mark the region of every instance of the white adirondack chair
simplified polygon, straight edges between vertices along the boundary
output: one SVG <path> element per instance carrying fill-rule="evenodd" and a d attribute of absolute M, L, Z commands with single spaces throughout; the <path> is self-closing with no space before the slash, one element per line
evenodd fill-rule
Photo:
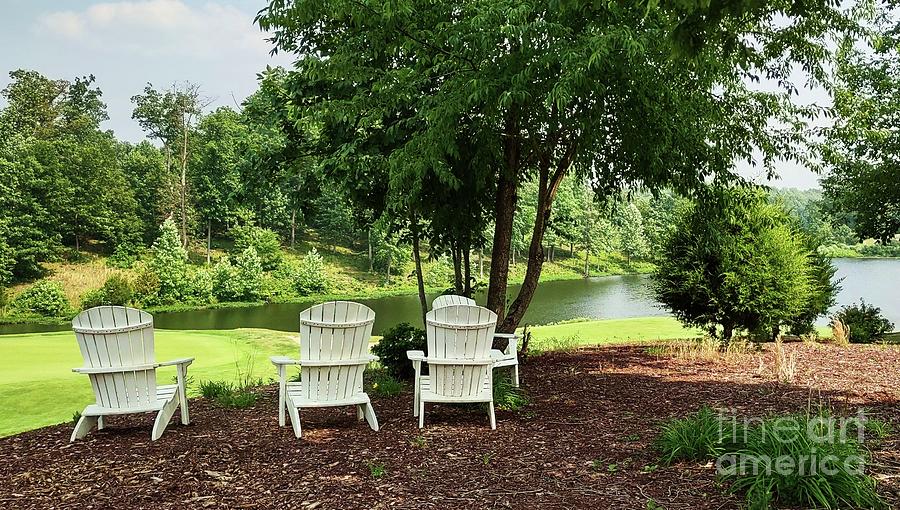
<path fill-rule="evenodd" d="M 502 350 L 492 348 L 491 355 L 495 360 L 493 368 L 511 367 L 511 374 L 513 383 L 515 387 L 520 387 L 519 376 L 519 364 L 517 355 L 518 339 L 518 335 L 514 333 L 507 334 L 494 332 L 494 337 L 508 340 L 506 348 Z M 473 299 L 462 296 L 454 295 L 442 295 L 433 300 L 432 309 L 435 309 L 456 304 L 477 305 Z"/>
<path fill-rule="evenodd" d="M 493 398 L 492 366 L 494 362 L 490 355 L 492 341 L 498 316 L 488 309 L 473 305 L 459 304 L 434 309 L 426 314 L 426 330 L 428 355 L 421 351 L 407 351 L 408 358 L 412 361 L 415 372 L 414 405 L 414 416 L 418 416 L 420 428 L 424 426 L 425 402 L 449 403 L 480 402 L 488 403 L 491 429 L 496 428 Z M 421 375 L 421 366 L 423 362 L 429 365 L 429 375 Z"/>
<path fill-rule="evenodd" d="M 101 306 L 84 311 L 71 322 L 86 366 L 73 369 L 75 373 L 88 374 L 97 402 L 85 408 L 73 431 L 70 441 L 82 438 L 96 425 L 99 430 L 104 428 L 104 417 L 111 415 L 158 412 L 150 437 L 155 441 L 162 435 L 175 411 L 180 406 L 182 424 L 189 424 L 188 402 L 186 396 L 186 380 L 187 368 L 193 361 L 193 357 L 159 363 L 155 361 L 153 318 L 148 312 L 120 306 Z M 176 366 L 177 384 L 156 386 L 156 369 L 163 366 Z"/>
<path fill-rule="evenodd" d="M 285 357 L 271 357 L 271 361 L 277 367 L 279 376 L 279 426 L 285 426 L 285 411 L 289 413 L 296 438 L 302 435 L 299 408 L 314 407 L 357 406 L 357 415 L 359 420 L 365 419 L 373 430 L 379 431 L 378 421 L 368 395 L 363 390 L 363 374 L 367 364 L 378 357 L 367 353 L 375 316 L 374 311 L 362 304 L 344 301 L 334 301 L 314 306 L 300 313 L 300 359 L 292 359 Z M 288 382 L 286 368 L 291 365 L 300 365 L 301 382 Z"/>

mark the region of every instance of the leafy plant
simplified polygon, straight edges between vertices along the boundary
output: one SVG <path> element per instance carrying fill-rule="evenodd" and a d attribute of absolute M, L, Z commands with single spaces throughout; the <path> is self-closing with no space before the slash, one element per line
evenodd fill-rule
<path fill-rule="evenodd" d="M 859 305 L 855 304 L 844 306 L 835 316 L 849 331 L 849 342 L 854 343 L 870 343 L 885 340 L 885 335 L 893 331 L 895 325 L 881 314 L 881 308 L 867 304 L 863 299 Z"/>
<path fill-rule="evenodd" d="M 307 254 L 298 265 L 294 274 L 294 284 L 297 291 L 300 295 L 307 295 L 326 292 L 328 287 L 328 282 L 324 260 L 314 247 Z"/>
<path fill-rule="evenodd" d="M 496 375 L 493 382 L 493 396 L 495 405 L 498 409 L 512 411 L 518 411 L 528 405 L 529 401 L 523 390 L 514 386 L 511 382 L 502 376 Z"/>
<path fill-rule="evenodd" d="M 125 277 L 119 274 L 112 274 L 106 281 L 101 288 L 89 291 L 82 297 L 82 309 L 86 309 L 98 306 L 123 306 L 127 305 L 132 301 L 134 294 L 131 284 Z"/>
<path fill-rule="evenodd" d="M 171 217 L 167 218 L 160 227 L 160 235 L 151 249 L 151 257 L 147 264 L 147 268 L 152 272 L 156 281 L 156 295 L 152 296 L 149 292 L 142 292 L 144 301 L 150 300 L 147 304 L 165 304 L 181 302 L 189 292 L 189 288 L 187 280 L 187 252 L 182 246 L 178 229 Z M 150 285 L 146 285 L 146 289 L 150 291 Z"/>
<path fill-rule="evenodd" d="M 396 377 L 402 380 L 412 380 L 414 373 L 412 364 L 405 353 L 409 350 L 425 350 L 427 346 L 426 332 L 407 323 L 400 323 L 386 332 L 382 339 L 371 349 L 373 353 L 379 356 L 381 365 Z"/>
<path fill-rule="evenodd" d="M 385 464 L 383 463 L 371 461 L 367 461 L 366 464 L 369 470 L 372 477 L 376 479 L 381 478 L 386 474 Z"/>
<path fill-rule="evenodd" d="M 201 381 L 199 385 L 200 394 L 205 398 L 216 401 L 220 406 L 228 408 L 247 408 L 251 407 L 256 403 L 257 395 L 253 390 L 251 385 L 238 384 L 228 381 Z"/>
<path fill-rule="evenodd" d="M 382 397 L 393 397 L 398 395 L 403 392 L 404 387 L 403 383 L 386 370 L 382 369 L 371 371 L 368 379 L 370 386 L 370 391 L 375 394 Z"/>
<path fill-rule="evenodd" d="M 233 227 L 230 232 L 234 240 L 235 256 L 244 253 L 248 248 L 252 247 L 259 256 L 263 270 L 270 271 L 276 269 L 282 263 L 282 256 L 281 243 L 278 234 L 271 230 L 251 225 Z"/>
<path fill-rule="evenodd" d="M 263 272 L 262 263 L 253 246 L 249 246 L 236 258 L 233 264 L 225 257 L 217 263 L 212 273 L 213 293 L 218 300 L 227 302 L 236 301 L 252 301 L 258 299 L 261 291 Z"/>
<path fill-rule="evenodd" d="M 663 425 L 661 432 L 656 442 L 658 448 L 662 453 L 662 463 L 669 464 L 681 460 L 708 460 L 719 456 L 723 450 L 723 433 L 721 420 L 715 410 L 704 405 L 691 417 L 671 419 Z"/>
<path fill-rule="evenodd" d="M 60 283 L 48 280 L 41 280 L 19 294 L 13 301 L 13 305 L 16 309 L 33 313 L 48 317 L 63 317 L 71 314 L 71 306 L 64 292 Z"/>
<path fill-rule="evenodd" d="M 134 245 L 130 243 L 123 243 L 118 245 L 110 256 L 106 260 L 106 264 L 111 267 L 122 269 L 128 269 L 132 268 L 139 258 L 138 248 Z"/>
<path fill-rule="evenodd" d="M 829 415 L 821 412 L 813 415 L 773 417 L 746 429 L 744 437 L 725 452 L 719 474 L 722 480 L 730 484 L 729 490 L 746 494 L 748 506 L 752 509 L 767 509 L 775 502 L 791 506 L 835 508 L 885 508 L 885 504 L 876 492 L 874 480 L 862 473 L 865 451 L 855 440 L 835 432 Z"/>

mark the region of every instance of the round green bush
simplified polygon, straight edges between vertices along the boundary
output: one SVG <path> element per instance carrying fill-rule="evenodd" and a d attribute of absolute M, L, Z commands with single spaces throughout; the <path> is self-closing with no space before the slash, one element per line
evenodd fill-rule
<path fill-rule="evenodd" d="M 853 304 L 844 307 L 834 316 L 850 329 L 850 343 L 870 343 L 883 340 L 887 334 L 893 331 L 895 325 L 882 315 L 880 308 L 866 303 L 863 299 L 859 305 Z"/>
<path fill-rule="evenodd" d="M 414 327 L 407 323 L 400 323 L 386 332 L 382 339 L 372 348 L 372 352 L 380 358 L 380 364 L 393 375 L 404 380 L 412 380 L 414 373 L 411 361 L 407 357 L 407 350 L 418 350 L 425 351 L 427 344 L 426 334 L 424 330 Z"/>
<path fill-rule="evenodd" d="M 60 283 L 48 280 L 41 280 L 36 283 L 18 295 L 13 302 L 14 307 L 19 310 L 33 313 L 47 317 L 63 317 L 68 316 L 71 312 L 71 306 L 64 292 Z"/>

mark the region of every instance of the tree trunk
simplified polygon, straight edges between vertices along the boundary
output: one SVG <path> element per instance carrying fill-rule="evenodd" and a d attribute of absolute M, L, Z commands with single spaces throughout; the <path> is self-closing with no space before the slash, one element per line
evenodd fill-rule
<path fill-rule="evenodd" d="M 386 283 L 390 285 L 391 273 L 391 267 L 392 257 L 388 256 L 386 272 Z"/>
<path fill-rule="evenodd" d="M 585 251 L 584 264 L 584 278 L 589 278 L 590 274 L 589 269 L 589 257 L 590 251 L 586 247 Z"/>
<path fill-rule="evenodd" d="M 733 336 L 734 329 L 734 325 L 730 323 L 724 323 L 723 326 L 722 339 L 723 343 L 729 343 Z"/>
<path fill-rule="evenodd" d="M 520 137 L 518 121 L 518 108 L 514 103 L 505 116 L 504 123 L 505 133 L 503 143 L 505 161 L 499 176 L 494 208 L 495 224 L 486 307 L 498 315 L 498 321 L 502 321 L 505 315 L 506 299 L 509 270 L 511 241 L 514 215 L 516 206 L 520 164 Z"/>
<path fill-rule="evenodd" d="M 425 317 L 428 311 L 428 306 L 425 291 L 424 283 L 421 260 L 420 247 L 419 230 L 417 220 L 414 215 L 411 221 L 411 229 L 412 236 L 413 252 L 419 299 L 422 311 L 423 325 L 425 324 Z M 370 254 L 371 252 L 371 242 L 370 244 Z"/>
<path fill-rule="evenodd" d="M 211 263 L 211 221 L 212 220 L 208 219 L 207 232 L 206 255 L 206 264 L 208 267 Z"/>
<path fill-rule="evenodd" d="M 451 251 L 454 269 L 454 292 L 458 295 L 462 295 L 464 291 L 463 287 L 462 258 L 462 252 L 458 240 L 453 240 L 451 246 Z"/>
<path fill-rule="evenodd" d="M 181 230 L 183 247 L 188 248 L 187 225 L 186 194 L 186 180 L 187 158 L 188 136 L 188 123 L 187 119 L 182 117 L 183 138 L 183 142 L 181 158 Z"/>
<path fill-rule="evenodd" d="M 374 270 L 373 248 L 372 245 L 372 230 L 369 226 L 367 238 L 368 252 L 369 272 L 373 272 Z"/>
<path fill-rule="evenodd" d="M 572 258 L 574 257 L 574 243 L 570 242 L 570 252 L 569 257 Z"/>
<path fill-rule="evenodd" d="M 290 246 L 292 250 L 295 248 L 296 228 L 296 209 L 292 209 L 291 220 L 291 237 Z"/>
<path fill-rule="evenodd" d="M 470 251 L 467 241 L 463 247 L 464 267 L 464 284 L 463 295 L 470 298 L 472 297 L 471 274 Z"/>
<path fill-rule="evenodd" d="M 550 176 L 550 162 L 548 157 L 543 158 L 539 170 L 539 179 L 538 198 L 535 221 L 530 246 L 525 277 L 517 296 L 510 306 L 507 314 L 501 325 L 497 328 L 498 332 L 507 333 L 514 332 L 526 311 L 537 287 L 542 269 L 544 258 L 544 252 L 542 244 L 551 213 L 551 207 L 559 186 L 566 172 L 571 164 L 572 155 L 568 155 L 560 161 L 555 171 Z"/>
<path fill-rule="evenodd" d="M 478 258 L 479 279 L 483 279 L 483 247 L 479 247 Z"/>

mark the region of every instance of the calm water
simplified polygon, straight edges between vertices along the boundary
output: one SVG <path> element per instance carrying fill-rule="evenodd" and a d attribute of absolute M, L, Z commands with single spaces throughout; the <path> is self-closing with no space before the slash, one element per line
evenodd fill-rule
<path fill-rule="evenodd" d="M 540 324 L 580 317 L 595 318 L 620 318 L 668 315 L 652 298 L 648 277 L 630 275 L 541 283 L 522 324 Z M 835 261 L 838 271 L 837 277 L 843 279 L 837 307 L 864 299 L 868 302 L 880 307 L 888 318 L 900 327 L 900 259 L 840 259 Z M 271 304 L 245 308 L 206 310 L 155 314 L 155 324 L 159 329 L 229 329 L 245 327 L 295 331 L 298 327 L 298 313 L 314 302 L 293 304 Z M 406 295 L 360 301 L 371 307 L 376 313 L 375 334 L 379 334 L 400 322 L 422 323 L 417 295 Z M 67 330 L 67 326 L 10 325 L 0 327 L 0 334 L 61 330 Z M 475 298 L 480 304 L 485 302 L 483 292 Z M 511 287 L 509 295 L 514 296 L 519 288 Z M 429 303 L 435 296 L 429 295 Z"/>

